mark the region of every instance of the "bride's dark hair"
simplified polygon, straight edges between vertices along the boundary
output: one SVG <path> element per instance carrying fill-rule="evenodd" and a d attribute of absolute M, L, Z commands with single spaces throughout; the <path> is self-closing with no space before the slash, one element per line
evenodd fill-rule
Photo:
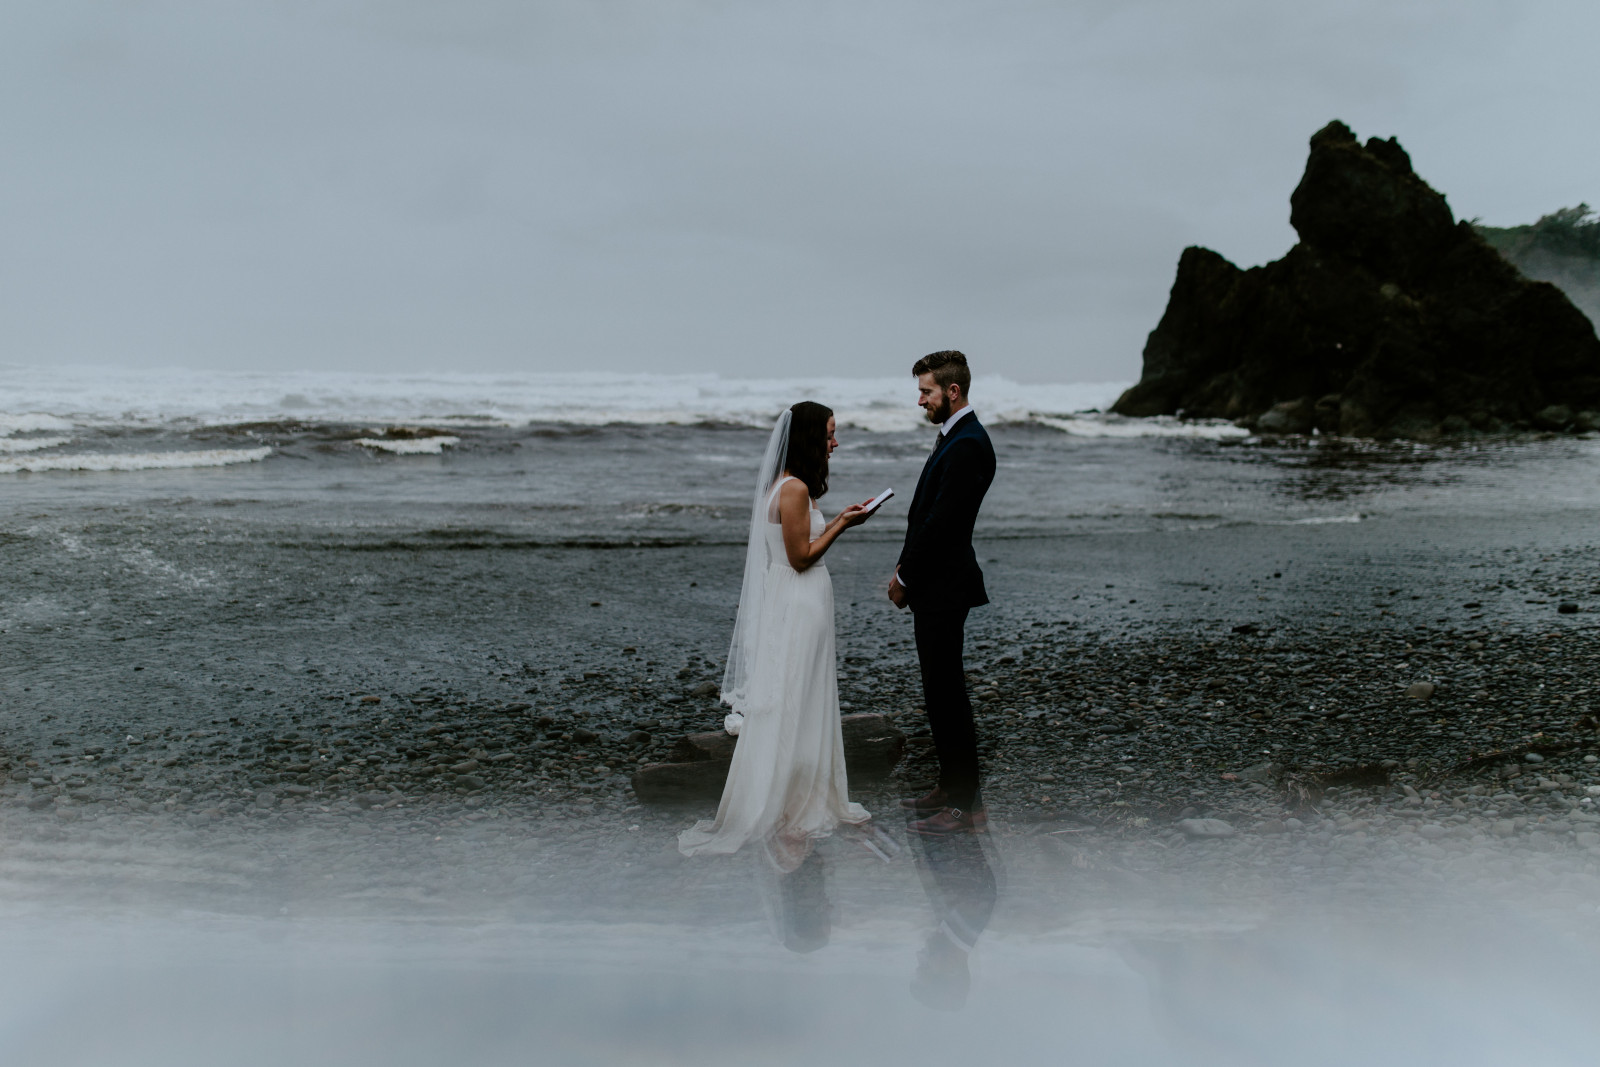
<path fill-rule="evenodd" d="M 826 406 L 810 401 L 801 401 L 791 407 L 791 419 L 785 464 L 787 471 L 804 483 L 813 499 L 821 498 L 828 490 L 828 438 L 827 423 L 834 413 Z"/>

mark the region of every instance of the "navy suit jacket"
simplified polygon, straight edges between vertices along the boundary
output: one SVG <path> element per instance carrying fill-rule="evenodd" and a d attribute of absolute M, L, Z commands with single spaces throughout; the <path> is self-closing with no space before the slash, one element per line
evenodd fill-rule
<path fill-rule="evenodd" d="M 980 505 L 994 478 L 997 461 L 988 435 L 975 413 L 964 416 L 938 444 L 926 462 L 909 510 L 906 540 L 897 566 L 904 579 L 910 608 L 914 611 L 969 608 L 989 603 L 971 539 Z"/>

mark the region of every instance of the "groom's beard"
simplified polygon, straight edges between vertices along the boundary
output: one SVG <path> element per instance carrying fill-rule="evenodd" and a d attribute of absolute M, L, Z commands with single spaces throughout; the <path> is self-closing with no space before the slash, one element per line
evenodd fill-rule
<path fill-rule="evenodd" d="M 936 424 L 942 424 L 949 418 L 952 412 L 952 403 L 950 397 L 944 396 L 937 407 L 930 407 L 926 409 L 929 422 Z"/>

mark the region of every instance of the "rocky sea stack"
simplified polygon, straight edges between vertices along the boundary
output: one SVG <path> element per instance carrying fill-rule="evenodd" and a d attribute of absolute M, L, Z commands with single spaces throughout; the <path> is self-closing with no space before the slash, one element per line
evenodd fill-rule
<path fill-rule="evenodd" d="M 1132 417 L 1165 414 L 1231 418 L 1265 433 L 1311 433 L 1426 439 L 1456 433 L 1534 428 L 1562 431 L 1600 430 L 1600 342 L 1589 319 L 1553 284 L 1526 279 L 1465 221 L 1456 222 L 1445 198 L 1415 174 L 1408 155 L 1394 138 L 1360 143 L 1347 125 L 1335 120 L 1312 137 L 1305 174 L 1291 197 L 1291 221 L 1301 240 L 1280 260 L 1245 271 L 1205 247 L 1184 250 L 1166 311 L 1145 345 L 1142 379 L 1119 399 L 1112 410 Z"/>

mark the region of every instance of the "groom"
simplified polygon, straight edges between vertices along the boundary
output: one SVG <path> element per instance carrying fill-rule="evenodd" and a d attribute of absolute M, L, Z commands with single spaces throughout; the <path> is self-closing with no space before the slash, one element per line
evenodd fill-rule
<path fill-rule="evenodd" d="M 965 622 L 970 609 L 989 602 L 971 540 L 980 504 L 994 477 L 997 462 L 988 436 L 968 403 L 970 375 L 965 355 L 957 351 L 940 351 L 920 359 L 911 370 L 917 378 L 920 407 L 941 430 L 921 475 L 909 512 L 907 537 L 887 594 L 898 607 L 911 607 L 927 714 L 940 769 L 938 785 L 922 798 L 901 801 L 901 806 L 919 817 L 907 827 L 918 834 L 936 835 L 982 831 L 987 819 L 980 799 L 977 742 L 972 706 L 968 698 L 962 661 Z"/>

